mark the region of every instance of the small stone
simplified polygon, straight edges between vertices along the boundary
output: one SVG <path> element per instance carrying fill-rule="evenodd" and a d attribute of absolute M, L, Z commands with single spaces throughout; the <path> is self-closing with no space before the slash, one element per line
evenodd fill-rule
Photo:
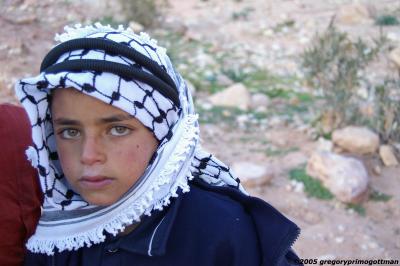
<path fill-rule="evenodd" d="M 332 140 L 334 144 L 349 152 L 357 154 L 371 154 L 376 152 L 379 146 L 379 136 L 368 128 L 362 127 L 349 126 L 344 128 L 340 129 L 334 131 L 332 135 Z"/>
<path fill-rule="evenodd" d="M 248 90 L 243 84 L 239 83 L 237 83 L 220 92 L 214 94 L 209 97 L 209 101 L 213 104 L 217 106 L 236 107 L 243 110 L 248 110 L 250 103 L 251 97 L 250 99 L 250 94 Z"/>
<path fill-rule="evenodd" d="M 37 21 L 37 19 L 36 15 L 32 14 L 33 15 L 28 15 L 19 17 L 17 16 L 12 19 L 11 22 L 15 24 L 20 25 L 30 24 Z"/>
<path fill-rule="evenodd" d="M 274 31 L 271 29 L 267 29 L 262 32 L 264 36 L 270 37 L 274 36 Z"/>
<path fill-rule="evenodd" d="M 339 224 L 338 227 L 337 227 L 340 232 L 344 232 L 345 228 L 345 226 L 341 224 Z"/>
<path fill-rule="evenodd" d="M 217 81 L 218 85 L 226 87 L 230 86 L 235 83 L 229 78 L 226 75 L 222 74 L 218 74 L 216 78 L 216 83 Z"/>
<path fill-rule="evenodd" d="M 325 260 L 332 260 L 336 259 L 336 256 L 332 254 L 324 254 L 326 255 L 322 255 L 317 258 L 318 261 Z"/>
<path fill-rule="evenodd" d="M 336 243 L 340 244 L 344 242 L 344 237 L 336 237 L 335 240 Z"/>
<path fill-rule="evenodd" d="M 380 246 L 375 242 L 370 242 L 369 244 L 368 242 L 368 247 L 372 249 L 376 249 Z"/>
<path fill-rule="evenodd" d="M 282 118 L 279 117 L 279 116 L 275 116 L 273 117 L 268 121 L 268 125 L 272 127 L 277 127 L 281 126 L 285 123 Z"/>
<path fill-rule="evenodd" d="M 143 31 L 144 30 L 144 26 L 139 23 L 135 21 L 130 21 L 129 23 L 129 27 L 133 32 L 138 33 Z"/>
<path fill-rule="evenodd" d="M 222 113 L 222 115 L 228 117 L 232 115 L 232 113 L 228 110 L 223 110 Z"/>
<path fill-rule="evenodd" d="M 297 182 L 299 181 L 291 180 L 293 181 L 292 186 L 293 184 L 293 191 L 297 193 L 302 193 L 304 190 L 304 184 L 301 182 Z"/>
<path fill-rule="evenodd" d="M 400 69 L 400 47 L 398 47 L 394 49 L 390 52 L 389 57 L 391 61 L 395 64 L 398 69 Z"/>
<path fill-rule="evenodd" d="M 314 212 L 309 211 L 305 211 L 304 216 L 303 214 L 304 221 L 310 224 L 319 224 L 317 223 L 321 222 L 321 218 L 319 214 Z"/>
<path fill-rule="evenodd" d="M 197 41 L 202 42 L 203 40 L 204 42 L 203 37 L 199 32 L 191 30 L 189 27 L 187 31 L 186 31 L 184 36 L 187 41 Z"/>
<path fill-rule="evenodd" d="M 271 166 L 261 165 L 250 162 L 237 162 L 232 164 L 232 170 L 241 180 L 245 187 L 253 187 L 262 186 L 268 184 L 274 176 L 274 171 Z"/>
<path fill-rule="evenodd" d="M 400 249 L 400 238 L 398 238 L 395 244 L 398 249 Z"/>
<path fill-rule="evenodd" d="M 212 109 L 213 107 L 213 105 L 212 104 L 207 102 L 203 102 L 202 104 L 201 102 L 201 107 L 206 111 L 208 111 Z"/>
<path fill-rule="evenodd" d="M 249 117 L 245 114 L 241 114 L 243 115 L 239 115 L 236 117 L 236 121 L 240 124 L 244 124 L 249 121 Z"/>
<path fill-rule="evenodd" d="M 262 107 L 267 108 L 270 102 L 270 100 L 268 96 L 262 93 L 256 93 L 251 96 L 251 108 L 253 109 L 257 109 L 260 107 Z"/>
<path fill-rule="evenodd" d="M 324 138 L 320 137 L 318 140 L 318 144 L 317 149 L 319 151 L 324 151 L 331 152 L 333 149 L 333 142 Z"/>
<path fill-rule="evenodd" d="M 299 42 L 302 44 L 308 44 L 310 42 L 310 38 L 303 36 L 304 37 L 300 37 Z"/>
<path fill-rule="evenodd" d="M 381 176 L 382 171 L 381 167 L 379 165 L 375 165 L 372 169 L 373 173 L 379 176 L 380 174 Z"/>
<path fill-rule="evenodd" d="M 385 166 L 397 166 L 399 163 L 394 153 L 393 148 L 389 145 L 381 145 L 379 149 L 379 154 L 381 159 Z"/>
<path fill-rule="evenodd" d="M 0 44 L 0 51 L 3 50 L 5 50 L 9 48 L 9 45 L 7 44 Z"/>
<path fill-rule="evenodd" d="M 337 13 L 338 22 L 341 23 L 350 25 L 367 23 L 371 25 L 373 21 L 370 17 L 370 13 L 367 6 L 357 3 L 353 4 L 350 4 L 341 6 Z"/>
<path fill-rule="evenodd" d="M 181 22 L 181 20 L 173 18 L 167 18 L 167 20 L 164 26 L 165 26 L 165 28 L 169 30 L 181 34 L 179 35 L 184 35 L 188 29 L 188 27 Z"/>
<path fill-rule="evenodd" d="M 259 113 L 263 113 L 267 111 L 267 107 L 265 106 L 259 106 L 255 108 L 255 111 Z"/>
<path fill-rule="evenodd" d="M 388 32 L 386 36 L 388 40 L 395 42 L 399 42 L 400 40 L 400 34 L 399 34 L 395 32 Z"/>

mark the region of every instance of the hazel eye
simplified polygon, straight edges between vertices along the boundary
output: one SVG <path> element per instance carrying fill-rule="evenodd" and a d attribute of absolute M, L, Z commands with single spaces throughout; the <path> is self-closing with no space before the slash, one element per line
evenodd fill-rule
<path fill-rule="evenodd" d="M 61 138 L 68 139 L 75 139 L 79 137 L 80 135 L 80 134 L 79 130 L 75 129 L 66 129 L 62 130 L 60 134 L 63 137 Z"/>
<path fill-rule="evenodd" d="M 130 133 L 131 131 L 132 130 L 128 128 L 123 126 L 115 126 L 111 128 L 110 133 L 111 135 L 116 136 L 124 136 Z"/>

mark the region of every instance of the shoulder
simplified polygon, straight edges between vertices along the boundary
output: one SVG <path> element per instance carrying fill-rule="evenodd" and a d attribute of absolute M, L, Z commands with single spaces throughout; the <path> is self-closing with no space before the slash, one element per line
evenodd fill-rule
<path fill-rule="evenodd" d="M 258 198 L 246 195 L 234 188 L 228 187 L 216 187 L 201 181 L 191 182 L 191 192 L 182 195 L 181 205 L 178 213 L 184 216 L 177 220 L 185 221 L 184 224 L 190 225 L 194 232 L 189 233 L 197 239 L 208 238 L 216 242 L 221 241 L 231 247 L 231 252 L 236 255 L 240 254 L 241 261 L 245 262 L 253 257 L 261 258 L 263 265 L 285 265 L 289 260 L 288 255 L 288 251 L 298 237 L 300 230 L 293 222 L 286 218 L 283 214 L 264 201 Z"/>
<path fill-rule="evenodd" d="M 169 247 L 171 252 L 176 250 L 177 253 L 183 253 L 195 260 L 189 265 L 260 265 L 261 254 L 256 229 L 251 217 L 246 211 L 242 204 L 234 199 L 223 193 L 206 189 L 192 182 L 190 191 L 179 196 L 179 206 L 172 228 L 169 242 L 174 244 Z"/>
<path fill-rule="evenodd" d="M 180 230 L 189 234 L 193 239 L 206 245 L 213 246 L 223 245 L 230 248 L 231 252 L 238 252 L 242 249 L 251 249 L 250 253 L 256 255 L 259 249 L 257 231 L 251 215 L 247 211 L 244 205 L 226 193 L 222 193 L 210 186 L 210 190 L 203 186 L 197 182 L 192 182 L 190 192 L 183 194 L 175 222 Z"/>
<path fill-rule="evenodd" d="M 246 211 L 245 207 L 239 202 L 228 195 L 217 191 L 206 189 L 197 183 L 192 183 L 190 192 L 182 195 L 181 205 L 179 211 L 191 224 L 203 227 L 209 227 L 210 230 L 218 230 L 221 234 L 221 232 L 229 230 L 252 231 L 255 229 L 250 215 Z"/>

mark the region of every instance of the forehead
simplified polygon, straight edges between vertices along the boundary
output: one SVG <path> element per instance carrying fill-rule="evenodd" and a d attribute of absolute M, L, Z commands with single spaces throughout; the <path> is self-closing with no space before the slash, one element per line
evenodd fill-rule
<path fill-rule="evenodd" d="M 132 120 L 132 122 L 141 123 L 128 113 L 118 108 L 97 99 L 93 97 L 80 92 L 73 88 L 56 89 L 52 92 L 51 111 L 53 120 L 61 118 L 66 118 L 80 120 L 97 120 L 101 119 L 105 122 L 114 122 L 108 118 L 114 118 L 114 120 Z"/>

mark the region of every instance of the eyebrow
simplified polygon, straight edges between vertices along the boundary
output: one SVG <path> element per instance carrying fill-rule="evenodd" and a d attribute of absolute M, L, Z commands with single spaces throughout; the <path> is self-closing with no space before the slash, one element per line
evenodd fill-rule
<path fill-rule="evenodd" d="M 114 115 L 107 117 L 101 118 L 96 121 L 97 124 L 106 124 L 116 122 L 120 122 L 128 120 L 134 119 L 134 116 L 130 115 L 120 114 L 116 114 L 118 115 Z M 61 125 L 69 125 L 69 126 L 73 125 L 74 126 L 83 124 L 78 120 L 77 120 L 66 118 L 61 117 L 54 120 L 53 121 L 54 124 Z"/>

